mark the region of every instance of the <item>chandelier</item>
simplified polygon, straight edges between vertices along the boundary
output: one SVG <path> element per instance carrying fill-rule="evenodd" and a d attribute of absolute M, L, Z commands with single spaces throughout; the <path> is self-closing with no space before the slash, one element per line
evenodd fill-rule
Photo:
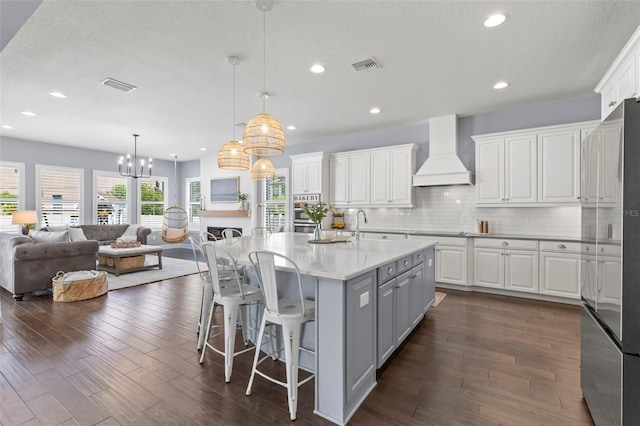
<path fill-rule="evenodd" d="M 119 175 L 127 177 L 131 177 L 135 179 L 142 178 L 147 178 L 151 176 L 151 174 L 153 163 L 151 158 L 149 158 L 148 169 L 145 175 L 145 160 L 143 159 L 140 160 L 140 169 L 138 173 L 137 164 L 137 138 L 140 136 L 137 134 L 133 134 L 134 138 L 134 154 L 132 159 L 130 154 L 126 154 L 126 170 L 123 170 L 123 165 L 125 158 L 124 156 L 121 156 L 119 160 Z"/>
<path fill-rule="evenodd" d="M 266 87 L 266 12 L 273 8 L 273 0 L 258 0 L 256 3 L 257 8 L 263 12 L 263 90 L 262 94 L 263 102 L 263 112 L 252 118 L 247 124 L 243 133 L 243 140 L 244 152 L 253 155 L 261 157 L 283 155 L 286 141 L 281 125 L 271 116 L 265 112 L 265 105 L 267 96 Z"/>
<path fill-rule="evenodd" d="M 235 98 L 236 78 L 235 67 L 239 62 L 239 58 L 234 56 L 230 56 L 227 61 L 233 65 L 233 139 L 222 146 L 219 151 L 217 160 L 219 169 L 232 170 L 240 170 L 244 171 L 249 170 L 249 165 L 250 161 L 249 154 L 245 153 L 243 147 L 242 143 L 235 140 L 235 114 L 236 110 L 235 105 Z"/>

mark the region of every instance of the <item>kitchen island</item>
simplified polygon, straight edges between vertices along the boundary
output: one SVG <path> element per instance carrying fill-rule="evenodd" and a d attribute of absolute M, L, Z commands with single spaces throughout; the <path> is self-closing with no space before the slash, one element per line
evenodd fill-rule
<path fill-rule="evenodd" d="M 303 351 L 300 357 L 300 368 L 315 372 L 315 413 L 337 424 L 346 424 L 376 384 L 376 372 L 420 321 L 433 302 L 435 293 L 434 247 L 438 240 L 412 240 L 390 241 L 364 240 L 345 243 L 319 244 L 309 243 L 310 235 L 298 233 L 276 233 L 265 239 L 245 237 L 235 239 L 231 244 L 220 243 L 236 258 L 239 264 L 249 265 L 248 253 L 254 250 L 270 250 L 284 255 L 295 261 L 301 272 L 304 297 L 316 301 L 316 321 L 307 324 L 303 330 L 301 346 L 315 351 L 315 357 Z M 290 267 L 277 263 L 279 285 L 283 284 L 285 294 L 299 295 L 297 283 Z M 257 328 L 260 313 L 255 310 L 248 320 L 252 327 Z M 256 282 L 252 271 L 246 274 L 250 282 Z"/>

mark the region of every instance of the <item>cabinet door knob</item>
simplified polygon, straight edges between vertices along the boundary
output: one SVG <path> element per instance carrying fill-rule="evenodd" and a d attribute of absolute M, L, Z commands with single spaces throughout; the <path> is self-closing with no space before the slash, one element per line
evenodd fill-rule
<path fill-rule="evenodd" d="M 504 256 L 504 253 L 501 253 L 501 256 Z"/>
<path fill-rule="evenodd" d="M 405 260 L 404 262 L 404 266 L 408 266 L 409 263 L 408 260 Z"/>
<path fill-rule="evenodd" d="M 576 199 L 580 200 L 581 197 L 579 196 L 577 196 Z"/>
<path fill-rule="evenodd" d="M 590 251 L 590 248 L 588 246 L 584 249 L 586 249 L 586 251 Z"/>
<path fill-rule="evenodd" d="M 389 267 L 388 270 L 388 274 L 393 274 L 394 271 L 392 267 Z"/>
<path fill-rule="evenodd" d="M 563 244 L 560 244 L 556 247 L 559 249 L 564 249 L 567 247 Z"/>
<path fill-rule="evenodd" d="M 508 256 L 509 254 L 510 253 L 506 253 L 505 256 Z"/>
<path fill-rule="evenodd" d="M 388 237 L 385 235 L 384 234 L 381 238 L 383 239 L 387 239 Z"/>
<path fill-rule="evenodd" d="M 391 200 L 387 200 L 387 203 L 391 203 L 393 201 Z"/>
<path fill-rule="evenodd" d="M 418 254 L 417 257 L 419 259 L 423 258 L 422 257 L 422 254 Z"/>
<path fill-rule="evenodd" d="M 503 246 L 508 246 L 509 245 L 508 242 L 504 241 L 500 244 Z"/>
<path fill-rule="evenodd" d="M 608 106 L 611 107 L 615 106 L 617 103 L 617 101 L 611 101 Z"/>

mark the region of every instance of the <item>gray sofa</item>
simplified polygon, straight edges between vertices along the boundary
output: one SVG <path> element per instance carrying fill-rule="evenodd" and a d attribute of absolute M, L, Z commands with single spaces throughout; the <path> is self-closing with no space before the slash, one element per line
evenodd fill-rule
<path fill-rule="evenodd" d="M 124 233 L 129 226 L 130 225 L 85 225 L 73 226 L 77 228 L 82 228 L 86 238 L 89 240 L 97 240 L 100 245 L 108 245 L 112 243 Z M 143 244 L 147 245 L 147 237 L 151 232 L 151 228 L 139 227 L 137 231 L 137 239 Z"/>
<path fill-rule="evenodd" d="M 11 292 L 15 300 L 21 300 L 25 293 L 52 288 L 52 279 L 59 270 L 64 272 L 96 269 L 96 255 L 100 245 L 110 244 L 122 235 L 129 225 L 80 225 L 88 241 L 78 241 L 58 243 L 36 243 L 31 238 L 16 234 L 0 233 L 0 286 Z M 138 240 L 144 245 L 147 241 L 147 237 L 152 231 L 148 228 L 140 227 L 137 233 Z"/>

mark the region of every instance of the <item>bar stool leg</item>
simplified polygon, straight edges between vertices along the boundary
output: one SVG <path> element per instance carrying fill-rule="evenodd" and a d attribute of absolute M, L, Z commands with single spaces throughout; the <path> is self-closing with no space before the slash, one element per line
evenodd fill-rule
<path fill-rule="evenodd" d="M 248 317 L 247 313 L 250 305 L 244 305 L 240 307 L 240 315 L 241 325 L 243 340 L 245 346 L 248 346 L 249 343 L 247 329 L 248 331 L 249 326 Z"/>
<path fill-rule="evenodd" d="M 288 402 L 291 420 L 295 420 L 297 412 L 298 386 L 298 371 L 299 349 L 300 329 L 299 325 L 294 326 L 284 323 L 283 327 L 284 343 L 287 381 Z"/>
<path fill-rule="evenodd" d="M 225 316 L 224 321 L 225 343 L 225 382 L 229 383 L 232 371 L 236 333 L 237 319 L 239 306 L 234 304 L 230 306 L 224 306 Z"/>
<path fill-rule="evenodd" d="M 258 337 L 256 344 L 254 359 L 251 373 L 250 378 L 246 392 L 247 397 L 251 394 L 251 390 L 260 354 L 260 349 L 262 345 L 262 341 L 265 330 L 266 322 L 266 317 L 267 316 L 263 315 Z"/>
<path fill-rule="evenodd" d="M 201 365 L 204 361 L 204 358 L 206 351 L 210 333 L 215 312 L 216 303 L 212 300 L 211 303 L 210 312 L 206 327 L 204 331 L 204 336 L 202 346 L 201 356 L 199 362 Z M 201 336 L 203 335 L 201 332 Z"/>

